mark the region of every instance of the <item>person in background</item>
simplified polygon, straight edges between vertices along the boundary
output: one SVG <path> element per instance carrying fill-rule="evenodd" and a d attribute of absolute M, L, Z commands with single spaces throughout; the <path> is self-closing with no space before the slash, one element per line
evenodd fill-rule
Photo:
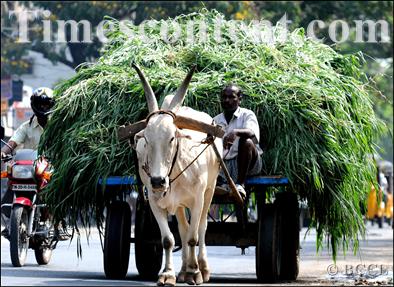
<path fill-rule="evenodd" d="M 7 154 L 12 154 L 15 148 L 21 145 L 26 149 L 31 149 L 36 150 L 39 144 L 40 138 L 47 123 L 49 114 L 50 114 L 55 103 L 53 96 L 53 92 L 50 88 L 42 87 L 34 90 L 30 100 L 31 107 L 34 113 L 30 120 L 23 123 L 15 132 L 8 142 L 8 145 L 4 145 L 1 149 L 1 159 L 8 158 Z M 12 191 L 7 190 L 1 200 L 1 204 L 8 203 L 12 203 L 13 199 Z M 10 217 L 10 211 L 1 211 L 6 217 Z M 8 231 L 6 227 L 1 233 L 3 235 L 7 235 Z"/>
<path fill-rule="evenodd" d="M 235 183 L 237 189 L 244 198 L 246 196 L 245 187 L 245 181 L 247 176 L 256 175 L 260 173 L 262 168 L 262 160 L 261 156 L 263 152 L 259 145 L 260 135 L 260 130 L 256 115 L 251 110 L 239 107 L 244 96 L 240 88 L 234 84 L 228 84 L 222 90 L 220 96 L 220 100 L 223 111 L 222 113 L 214 117 L 215 123 L 223 128 L 225 132 L 223 139 L 223 158 L 231 177 Z M 228 186 L 225 182 L 223 172 L 221 172 L 218 179 L 218 189 L 223 192 L 228 191 Z"/>
<path fill-rule="evenodd" d="M 23 123 L 15 132 L 8 142 L 8 145 L 4 145 L 1 150 L 1 158 L 4 158 L 8 154 L 12 153 L 15 148 L 23 143 L 23 147 L 27 149 L 37 149 L 41 136 L 46 125 L 48 120 L 48 116 L 50 113 L 55 103 L 53 96 L 53 92 L 50 88 L 42 87 L 35 90 L 34 91 L 30 99 L 31 107 L 34 113 L 30 120 Z"/>

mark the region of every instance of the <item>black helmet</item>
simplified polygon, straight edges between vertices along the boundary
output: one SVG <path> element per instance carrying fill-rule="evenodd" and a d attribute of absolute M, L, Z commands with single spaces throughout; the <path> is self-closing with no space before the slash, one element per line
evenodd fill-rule
<path fill-rule="evenodd" d="M 43 117 L 48 115 L 53 107 L 55 103 L 55 102 L 53 98 L 53 93 L 52 89 L 44 87 L 40 87 L 33 91 L 33 93 L 30 99 L 31 107 L 34 113 L 37 117 Z"/>

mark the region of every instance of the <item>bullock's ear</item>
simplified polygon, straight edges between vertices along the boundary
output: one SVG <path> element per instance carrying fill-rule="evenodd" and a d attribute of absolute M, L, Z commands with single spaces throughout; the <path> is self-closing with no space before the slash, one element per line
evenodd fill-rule
<path fill-rule="evenodd" d="M 144 130 L 141 130 L 141 131 L 134 135 L 134 141 L 133 145 L 132 145 L 135 150 L 137 145 L 138 140 L 144 137 Z"/>
<path fill-rule="evenodd" d="M 184 133 L 179 129 L 177 129 L 175 134 L 176 138 L 186 138 L 190 140 L 191 140 L 191 136 Z"/>
<path fill-rule="evenodd" d="M 134 135 L 134 142 L 137 142 L 140 138 L 144 137 L 144 130 L 141 130 L 141 131 Z"/>

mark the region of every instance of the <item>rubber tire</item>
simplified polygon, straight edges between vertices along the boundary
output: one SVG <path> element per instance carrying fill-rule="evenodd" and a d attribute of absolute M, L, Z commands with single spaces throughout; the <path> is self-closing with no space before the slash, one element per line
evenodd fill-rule
<path fill-rule="evenodd" d="M 34 250 L 35 252 L 35 256 L 36 260 L 39 265 L 46 265 L 50 262 L 53 250 L 49 248 L 39 248 Z"/>
<path fill-rule="evenodd" d="M 265 204 L 262 211 L 259 211 L 258 230 L 258 237 L 256 247 L 256 274 L 259 282 L 273 282 L 278 279 L 280 271 L 280 261 L 281 257 L 279 253 L 280 249 L 278 245 L 280 237 L 277 221 L 278 220 L 277 215 L 276 206 L 273 204 Z"/>
<path fill-rule="evenodd" d="M 280 229 L 281 239 L 281 254 L 282 254 L 279 279 L 284 280 L 296 280 L 298 276 L 299 272 L 300 229 L 299 226 L 299 208 L 297 196 L 295 193 L 287 192 L 277 193 L 275 203 L 277 206 L 278 215 L 281 219 L 281 225 Z"/>
<path fill-rule="evenodd" d="M 127 274 L 129 263 L 131 239 L 131 211 L 129 206 L 126 202 L 116 201 L 109 204 L 105 229 L 104 252 L 104 269 L 106 277 L 110 279 L 124 279 Z"/>
<path fill-rule="evenodd" d="M 15 267 L 22 267 L 25 263 L 27 255 L 27 251 L 29 246 L 29 242 L 28 238 L 23 244 L 21 241 L 21 232 L 20 228 L 21 224 L 25 223 L 25 231 L 27 234 L 28 222 L 28 218 L 29 218 L 27 210 L 24 206 L 14 206 L 11 212 L 10 223 L 10 252 L 12 265 Z"/>
<path fill-rule="evenodd" d="M 136 266 L 140 276 L 145 279 L 156 280 L 162 266 L 163 250 L 160 231 L 156 220 L 147 201 L 139 197 L 138 196 L 136 206 L 135 235 L 135 256 Z"/>

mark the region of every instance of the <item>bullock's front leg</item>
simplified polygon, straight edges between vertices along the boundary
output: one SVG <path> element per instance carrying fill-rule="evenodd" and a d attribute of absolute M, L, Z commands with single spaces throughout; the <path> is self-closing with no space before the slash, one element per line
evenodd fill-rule
<path fill-rule="evenodd" d="M 181 240 L 182 246 L 182 266 L 180 272 L 178 273 L 177 280 L 180 283 L 184 283 L 186 279 L 187 262 L 189 251 L 189 249 L 187 241 L 187 233 L 189 225 L 189 224 L 186 218 L 185 209 L 184 207 L 181 207 L 177 209 L 176 215 L 178 223 L 178 228 Z"/>
<path fill-rule="evenodd" d="M 159 276 L 157 283 L 158 286 L 175 286 L 176 279 L 173 264 L 173 259 L 172 252 L 175 242 L 173 235 L 170 230 L 168 223 L 167 216 L 167 212 L 158 207 L 155 200 L 150 198 L 149 202 L 153 213 L 158 223 L 160 229 L 161 235 L 162 243 L 165 253 L 165 264 L 164 268 L 162 272 Z"/>
<path fill-rule="evenodd" d="M 198 242 L 198 230 L 201 216 L 203 207 L 203 193 L 197 192 L 196 195 L 194 204 L 191 210 L 191 214 L 190 225 L 187 234 L 187 243 L 189 247 L 189 256 L 187 261 L 187 265 L 186 269 L 187 273 L 186 279 L 186 283 L 193 285 L 197 284 L 198 285 L 203 283 L 203 279 L 199 268 L 196 253 L 196 246 Z M 201 190 L 205 190 L 204 186 Z"/>
<path fill-rule="evenodd" d="M 204 195 L 204 203 L 198 230 L 199 238 L 199 251 L 198 258 L 199 270 L 202 272 L 203 282 L 208 282 L 210 278 L 210 271 L 207 259 L 206 251 L 205 238 L 207 226 L 207 216 L 209 208 L 210 207 L 214 191 L 214 187 L 208 187 Z"/>

